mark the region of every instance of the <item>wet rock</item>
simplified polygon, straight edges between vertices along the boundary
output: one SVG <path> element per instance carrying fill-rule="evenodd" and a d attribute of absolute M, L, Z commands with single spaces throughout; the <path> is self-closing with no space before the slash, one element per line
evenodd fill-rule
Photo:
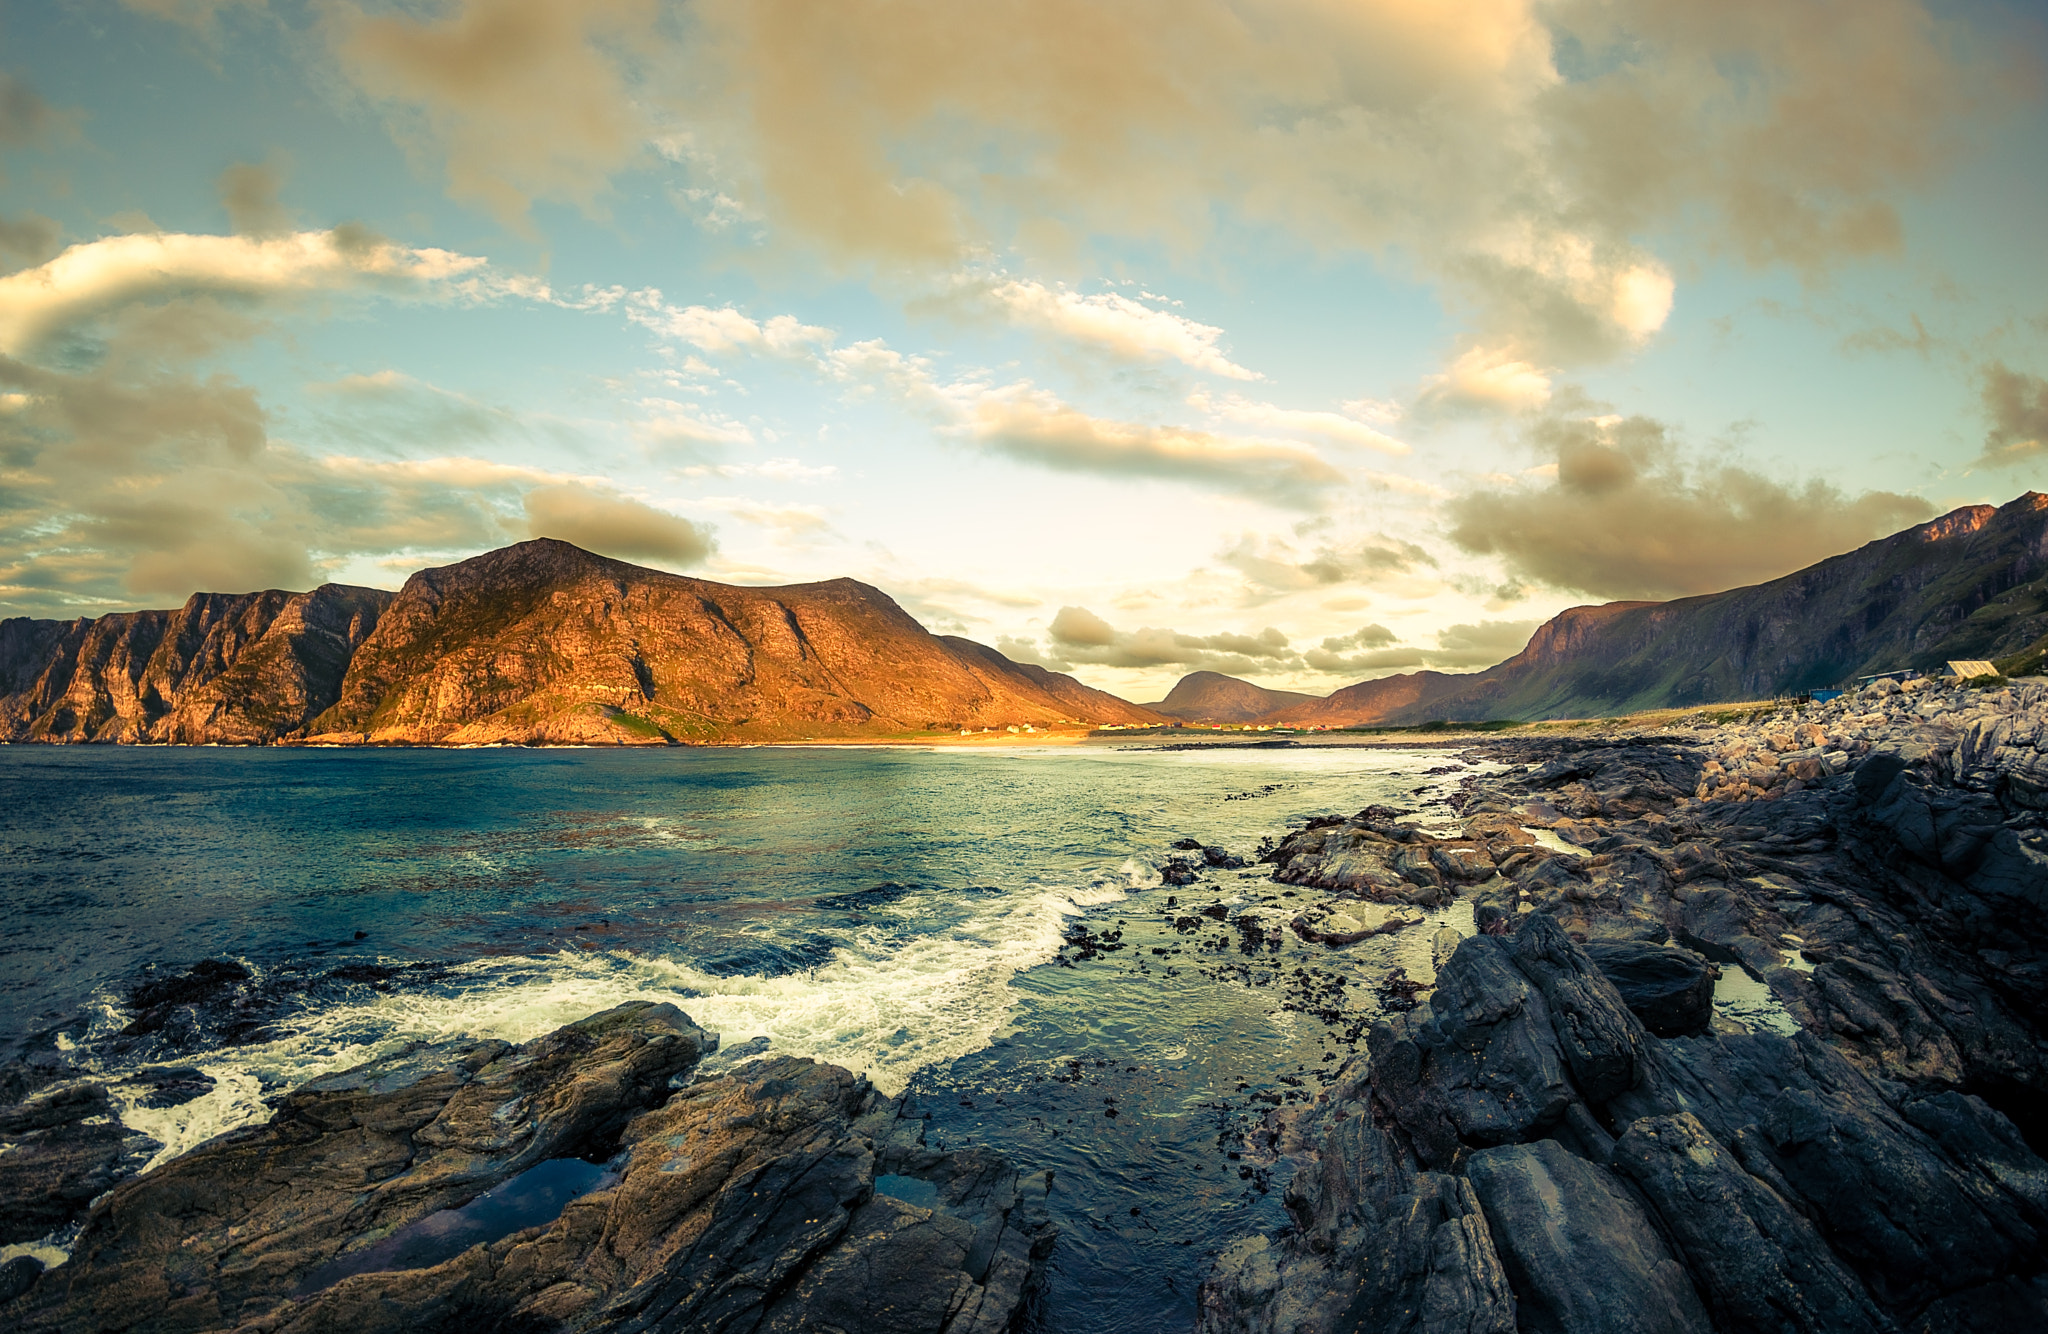
<path fill-rule="evenodd" d="M 1440 906 L 1456 896 L 1453 884 L 1492 875 L 1491 856 L 1471 841 L 1447 842 L 1393 820 L 1398 813 L 1373 807 L 1348 820 L 1312 820 L 1261 858 L 1276 865 L 1274 878 L 1283 883 L 1336 891 L 1379 902 L 1400 902 L 1423 907 Z"/>
<path fill-rule="evenodd" d="M 1585 948 L 1606 979 L 1613 984 L 1629 1008 L 1652 1033 L 1662 1038 L 1705 1032 L 1713 1015 L 1714 971 L 1704 958 L 1688 950 L 1643 942 L 1589 942 Z"/>
<path fill-rule="evenodd" d="M 1346 945 L 1359 942 L 1375 935 L 1395 933 L 1423 921 L 1423 914 L 1411 908 L 1359 902 L 1322 902 L 1306 907 L 1290 921 L 1290 926 L 1302 938 L 1330 945 Z"/>
<path fill-rule="evenodd" d="M 921 1120 L 907 1123 L 858 1076 L 805 1059 L 777 1058 L 694 1084 L 627 1128 L 619 1183 L 576 1201 L 557 1219 L 421 1271 L 356 1275 L 252 1325 L 253 1331 L 398 1331 L 470 1327 L 480 1317 L 506 1326 L 631 1331 L 745 1328 L 766 1331 L 876 1329 L 993 1334 L 1008 1328 L 1029 1294 L 1052 1238 L 1042 1216 L 1043 1182 L 1024 1182 L 991 1154 L 930 1152 L 920 1141 Z"/>
<path fill-rule="evenodd" d="M 272 1308 L 315 1269 L 370 1243 L 366 1240 L 458 1204 L 548 1159 L 609 1154 L 628 1119 L 667 1096 L 669 1078 L 693 1065 L 712 1040 L 672 1006 L 637 1003 L 585 1019 L 518 1049 L 497 1041 L 418 1048 L 399 1058 L 318 1079 L 287 1096 L 270 1123 L 229 1133 L 143 1177 L 124 1182 L 93 1209 L 69 1262 L 35 1292 L 41 1301 L 25 1327 L 169 1330 L 218 1328 Z"/>
<path fill-rule="evenodd" d="M 1582 1160 L 1551 1139 L 1490 1148 L 1473 1156 L 1466 1175 L 1486 1214 L 1490 1232 L 1516 1295 L 1518 1328 L 1526 1334 L 1710 1334 L 1713 1328 L 1684 1268 L 1672 1256 L 1641 1208 L 1606 1171 Z"/>
<path fill-rule="evenodd" d="M 1396 1138 L 1374 1125 L 1359 1101 L 1360 1063 L 1340 1075 L 1331 1100 L 1309 1114 L 1300 1133 L 1318 1149 L 1291 1181 L 1285 1204 L 1299 1225 L 1282 1238 L 1248 1237 L 1226 1249 L 1202 1291 L 1198 1329 L 1205 1334 L 1335 1334 L 1357 1330 L 1392 1331 L 1398 1334 L 1511 1334 L 1516 1328 L 1515 1303 L 1482 1210 L 1469 1184 L 1452 1176 L 1420 1170 Z"/>
<path fill-rule="evenodd" d="M 844 1069 L 792 1057 L 763 1060 L 668 1091 L 712 1041 L 671 1006 L 637 1004 L 596 1016 L 518 1049 L 494 1042 L 367 1066 L 293 1095 L 271 1125 L 218 1140 L 123 1188 L 93 1217 L 73 1259 L 8 1311 L 23 1329 L 363 1334 L 490 1329 L 598 1331 L 875 1329 L 1000 1334 L 1030 1298 L 1052 1242 L 1040 1181 L 1025 1181 L 990 1153 L 933 1151 L 922 1143 L 923 1124 Z M 609 1168 L 581 1167 L 594 1186 L 446 1257 L 445 1249 L 410 1262 L 391 1242 L 536 1163 L 572 1166 L 575 1156 L 609 1158 Z"/>
<path fill-rule="evenodd" d="M 29 1291 L 45 1270 L 40 1261 L 30 1256 L 21 1256 L 0 1265 L 0 1306 L 6 1305 Z"/>
<path fill-rule="evenodd" d="M 218 1003 L 254 976 L 247 967 L 232 960 L 202 960 L 184 972 L 144 980 L 130 990 L 128 1004 L 135 1017 L 121 1031 L 126 1037 L 157 1033 L 174 1020 L 182 1009 Z"/>
<path fill-rule="evenodd" d="M 90 1203 L 159 1148 L 155 1141 L 125 1129 L 115 1119 L 107 1088 L 98 1082 L 78 1081 L 43 1087 L 20 1102 L 0 1109 L 0 1138 L 11 1146 L 0 1157 L 0 1245 L 33 1241 L 76 1222 Z"/>
<path fill-rule="evenodd" d="M 1169 858 L 1161 868 L 1161 883 L 1165 885 L 1184 886 L 1195 883 L 1198 877 L 1197 866 L 1189 859 L 1182 857 Z"/>

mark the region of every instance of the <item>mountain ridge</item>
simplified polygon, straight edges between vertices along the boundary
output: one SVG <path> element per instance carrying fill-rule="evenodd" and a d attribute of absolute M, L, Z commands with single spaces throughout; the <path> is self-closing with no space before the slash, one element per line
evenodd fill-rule
<path fill-rule="evenodd" d="M 397 593 L 327 584 L 305 593 L 195 594 L 181 610 L 116 613 L 90 621 L 0 621 L 0 737 L 30 741 L 418 744 L 734 742 L 832 738 L 974 727 L 1165 722 L 1147 709 L 967 641 L 931 635 L 884 593 L 850 578 L 762 589 L 728 585 L 631 565 L 552 539 L 538 539 L 413 574 Z"/>
<path fill-rule="evenodd" d="M 1456 676 L 1428 671 L 1376 679 L 1336 691 L 1317 705 L 1278 710 L 1261 723 L 1331 726 L 1607 716 L 1644 709 L 1758 698 L 1831 686 L 1859 675 L 1900 668 L 1934 671 L 1950 658 L 2007 659 L 2039 648 L 2048 631 L 2048 496 L 2029 491 L 2002 506 L 1966 506 L 1763 584 L 1666 602 L 1620 602 L 1570 608 L 1539 627 L 1521 653 L 1481 672 Z"/>

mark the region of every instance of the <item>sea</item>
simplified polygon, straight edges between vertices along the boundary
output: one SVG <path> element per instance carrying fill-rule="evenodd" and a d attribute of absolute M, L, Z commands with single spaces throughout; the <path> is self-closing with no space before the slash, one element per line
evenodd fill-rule
<path fill-rule="evenodd" d="M 1257 851 L 1312 818 L 1386 805 L 1447 829 L 1459 780 L 1492 767 L 1441 752 L 1305 744 L 1168 745 L 1142 743 L 981 750 L 895 747 L 388 750 L 0 746 L 0 1057 L 52 1049 L 110 1084 L 124 1124 L 155 1139 L 145 1171 L 231 1128 L 267 1119 L 274 1099 L 307 1079 L 427 1041 L 470 1035 L 522 1041 L 629 999 L 668 1000 L 723 1038 L 714 1071 L 768 1052 L 814 1057 L 862 1072 L 887 1095 L 906 1094 L 934 1147 L 987 1146 L 1054 1182 L 1049 1203 L 1060 1230 L 1045 1297 L 1047 1329 L 1147 1332 L 1191 1327 L 1201 1278 L 1224 1245 L 1287 1225 L 1281 1132 L 1402 993 L 1380 989 L 1393 970 L 1427 983 L 1431 935 L 1444 924 L 1472 930 L 1469 900 L 1399 933 L 1336 950 L 1299 939 L 1284 922 L 1318 894 L 1275 883 Z M 1162 869 L 1178 856 L 1202 867 L 1193 885 L 1163 884 Z M 195 966 L 209 979 L 204 1004 L 176 1004 Z M 66 1236 L 16 1250 L 61 1260 Z M 1213 867 L 1188 839 L 1245 861 Z"/>

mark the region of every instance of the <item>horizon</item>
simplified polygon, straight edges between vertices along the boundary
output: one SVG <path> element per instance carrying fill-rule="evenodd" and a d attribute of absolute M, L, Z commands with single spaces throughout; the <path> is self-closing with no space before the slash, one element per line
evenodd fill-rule
<path fill-rule="evenodd" d="M 1855 33 L 1803 12 L 1724 13 L 1709 32 L 1649 1 L 1597 10 L 1498 0 L 1443 22 L 1400 5 L 1199 4 L 1167 21 L 1148 12 L 900 8 L 875 23 L 789 22 L 784 7 L 454 0 L 422 7 L 253 0 L 96 0 L 62 8 L 0 6 L 0 447 L 0 616 L 92 617 L 232 587 L 399 586 L 408 574 L 540 536 L 688 577 L 759 587 L 849 577 L 884 590 L 921 623 L 1139 701 L 1200 670 L 1312 695 L 1401 671 L 1472 671 L 1503 661 L 1567 607 L 1700 595 L 1767 581 L 1946 513 L 2048 485 L 2048 281 L 2032 239 L 2048 209 L 2043 19 L 2022 5 L 1859 6 Z"/>

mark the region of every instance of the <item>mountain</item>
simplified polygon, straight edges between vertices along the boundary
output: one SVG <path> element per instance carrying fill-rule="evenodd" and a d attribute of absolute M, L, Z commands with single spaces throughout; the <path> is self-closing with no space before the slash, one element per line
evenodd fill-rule
<path fill-rule="evenodd" d="M 1241 679 L 1209 671 L 1197 671 L 1181 678 L 1163 701 L 1143 706 L 1173 719 L 1205 723 L 1248 723 L 1277 711 L 1305 707 L 1317 698 L 1311 695 L 1265 688 Z"/>
<path fill-rule="evenodd" d="M 0 622 L 0 735 L 13 741 L 258 742 L 282 738 L 394 743 L 760 741 L 1060 723 L 1159 723 L 1155 713 L 969 641 L 933 636 L 881 591 L 849 579 L 777 588 L 736 587 L 645 569 L 543 538 L 414 575 L 398 594 L 332 585 L 308 593 L 200 594 L 178 612 L 148 611 L 67 622 L 16 619 Z"/>
<path fill-rule="evenodd" d="M 179 610 L 134 612 L 61 622 L 16 618 L 0 621 L 0 738 L 19 741 L 256 742 L 293 732 L 334 703 L 353 653 L 371 634 L 395 596 L 385 591 L 327 584 L 305 593 L 195 594 Z"/>
<path fill-rule="evenodd" d="M 1569 609 L 1541 627 L 1520 654 L 1481 673 L 1457 677 L 1427 671 L 1349 686 L 1312 705 L 1280 709 L 1262 721 L 1343 726 L 1426 721 L 1606 716 L 1640 709 L 1757 698 L 1830 686 L 1860 675 L 1901 668 L 1935 671 L 1954 658 L 2038 661 L 2048 627 L 2048 496 L 2030 492 L 2001 507 L 1969 506 L 1768 583 L 1666 603 L 1624 602 Z"/>

